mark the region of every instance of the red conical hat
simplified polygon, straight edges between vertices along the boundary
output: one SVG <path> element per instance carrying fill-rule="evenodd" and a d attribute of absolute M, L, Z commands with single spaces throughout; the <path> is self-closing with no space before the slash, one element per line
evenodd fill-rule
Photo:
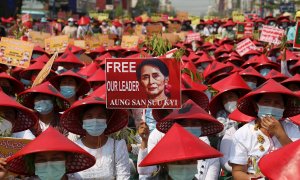
<path fill-rule="evenodd" d="M 232 21 L 230 20 L 226 22 L 227 23 L 223 25 L 223 27 L 234 26 L 235 26 L 235 23 Z"/>
<path fill-rule="evenodd" d="M 256 119 L 256 117 L 254 117 L 248 116 L 242 113 L 237 109 L 235 110 L 231 113 L 228 116 L 229 119 L 239 122 L 243 123 L 247 123 L 252 121 Z"/>
<path fill-rule="evenodd" d="M 269 79 L 273 79 L 278 82 L 280 82 L 288 78 L 288 77 L 277 71 L 273 69 L 264 77 L 268 80 Z"/>
<path fill-rule="evenodd" d="M 254 66 L 258 64 L 258 60 L 259 56 L 254 56 L 252 57 L 245 62 L 241 67 L 245 69 L 246 68 L 250 66 Z"/>
<path fill-rule="evenodd" d="M 81 68 L 81 70 L 77 72 L 78 74 L 82 76 L 89 77 L 93 75 L 97 70 L 98 68 L 98 64 L 94 62 L 92 62 L 92 63 L 86 66 Z"/>
<path fill-rule="evenodd" d="M 286 87 L 290 84 L 293 83 L 297 84 L 300 83 L 300 74 L 295 74 L 294 76 L 290 77 L 287 79 L 281 82 L 282 85 Z"/>
<path fill-rule="evenodd" d="M 253 76 L 257 78 L 260 83 L 266 81 L 266 79 L 258 72 L 251 66 L 248 67 L 242 71 L 238 73 L 243 77 L 244 76 Z"/>
<path fill-rule="evenodd" d="M 226 37 L 226 38 L 221 39 L 219 43 L 219 44 L 224 46 L 224 48 L 230 51 L 234 48 L 233 47 L 234 41 Z"/>
<path fill-rule="evenodd" d="M 89 82 L 104 82 L 106 81 L 105 76 L 105 71 L 100 68 L 98 68 L 98 70 L 91 76 L 86 80 Z"/>
<path fill-rule="evenodd" d="M 218 82 L 226 77 L 230 76 L 233 72 L 222 72 L 224 73 L 219 73 L 219 74 L 214 76 L 210 79 L 208 81 L 204 81 L 208 84 L 213 84 Z"/>
<path fill-rule="evenodd" d="M 228 58 L 229 60 L 229 56 L 230 57 L 228 53 L 224 53 L 216 57 L 216 60 L 220 62 L 225 62 Z"/>
<path fill-rule="evenodd" d="M 43 55 L 42 55 L 36 58 L 31 60 L 33 62 L 42 61 L 40 62 L 47 63 L 49 61 L 49 57 L 45 54 Z"/>
<path fill-rule="evenodd" d="M 77 23 L 79 24 L 77 25 L 88 25 L 90 22 L 90 18 L 85 16 L 82 16 Z"/>
<path fill-rule="evenodd" d="M 232 69 L 231 73 L 238 72 L 239 72 L 243 69 L 241 68 L 229 61 L 228 61 L 224 63 L 233 67 L 233 71 Z"/>
<path fill-rule="evenodd" d="M 105 100 L 97 96 L 90 96 L 88 97 L 77 101 L 66 111 L 65 111 L 61 117 L 61 122 L 62 126 L 72 133 L 80 135 L 85 135 L 87 131 L 83 129 L 82 124 L 82 115 L 87 107 L 93 105 L 102 105 L 105 109 L 106 102 Z M 103 132 L 107 135 L 118 131 L 125 127 L 128 123 L 128 114 L 126 110 L 122 109 L 107 109 L 107 129 Z"/>
<path fill-rule="evenodd" d="M 284 96 L 285 106 L 285 110 L 283 114 L 283 118 L 294 116 L 300 113 L 300 103 L 298 102 L 300 99 L 299 97 L 288 89 L 283 86 L 279 83 L 272 79 L 269 79 L 269 80 L 241 98 L 238 102 L 237 107 L 241 112 L 249 116 L 255 117 L 257 116 L 257 112 L 255 112 L 255 107 L 252 107 L 255 105 L 257 97 L 258 97 L 264 94 L 280 94 Z"/>
<path fill-rule="evenodd" d="M 76 144 L 70 140 L 53 128 L 49 126 L 49 128 L 36 138 L 23 147 L 23 148 L 12 156 L 7 159 L 7 164 L 6 169 L 17 174 L 28 175 L 34 175 L 34 169 L 30 169 L 30 167 L 26 159 L 31 157 L 30 155 L 37 153 L 57 151 L 64 152 L 68 153 L 68 158 L 66 158 L 66 173 L 73 173 L 81 171 L 89 168 L 93 166 L 96 162 L 95 157 L 90 154 Z M 34 161 L 30 162 L 34 164 Z"/>
<path fill-rule="evenodd" d="M 207 54 L 209 53 L 204 52 L 203 55 L 193 64 L 197 65 L 204 62 L 211 62 L 214 60 Z"/>
<path fill-rule="evenodd" d="M 225 62 L 225 63 L 229 62 L 235 65 L 236 66 L 240 67 L 244 62 L 244 60 L 240 57 L 230 55 L 230 56 Z"/>
<path fill-rule="evenodd" d="M 113 57 L 109 54 L 111 53 L 106 53 L 96 58 L 95 61 L 105 62 L 106 57 L 107 58 L 111 58 Z"/>
<path fill-rule="evenodd" d="M 48 53 L 42 48 L 38 45 L 36 45 L 35 47 L 34 45 L 33 53 L 37 52 L 40 53 L 48 55 Z"/>
<path fill-rule="evenodd" d="M 220 157 L 223 155 L 221 153 L 208 145 L 197 137 L 193 135 L 187 131 L 182 127 L 179 124 L 175 123 L 165 136 L 161 139 L 158 143 L 151 151 L 143 160 L 139 165 L 141 167 L 146 166 L 163 164 L 168 163 L 181 161 L 188 160 L 193 160 L 206 159 Z"/>
<path fill-rule="evenodd" d="M 4 72 L 3 72 L 1 73 L 0 74 L 0 79 L 7 79 L 10 83 L 13 88 L 12 91 L 13 89 L 14 93 L 19 93 L 23 91 L 24 91 L 24 85 L 18 80 L 14 78 L 8 74 Z"/>
<path fill-rule="evenodd" d="M 300 145 L 300 140 L 291 143 L 262 157 L 258 164 L 261 171 L 268 179 L 277 180 L 296 180 L 300 179 L 300 163 L 299 159 Z"/>
<path fill-rule="evenodd" d="M 45 63 L 41 61 L 38 61 L 33 64 L 32 64 L 27 68 L 20 72 L 19 76 L 22 78 L 29 80 L 31 80 L 32 76 L 32 75 L 34 72 L 38 73 L 42 70 L 45 65 Z M 48 75 L 45 80 L 49 79 L 56 76 L 57 74 L 52 70 L 50 70 L 50 73 Z"/>
<path fill-rule="evenodd" d="M 181 109 L 176 109 L 164 118 L 157 123 L 156 127 L 159 131 L 164 133 L 168 132 L 171 127 L 175 122 L 186 121 L 197 121 L 201 122 L 201 126 L 202 136 L 205 136 L 215 134 L 220 132 L 224 129 L 223 124 L 218 121 L 209 114 L 203 109 L 199 106 L 193 101 L 192 100 L 188 100 L 188 101 L 184 103 Z"/>
<path fill-rule="evenodd" d="M 73 45 L 71 45 L 71 44 L 67 46 L 66 51 L 69 51 L 74 54 L 80 53 L 84 53 L 86 50 L 80 47 Z"/>
<path fill-rule="evenodd" d="M 278 71 L 280 71 L 280 65 L 269 60 L 265 54 L 262 54 L 257 60 L 258 63 L 254 68 L 257 70 L 263 67 L 267 66 Z"/>
<path fill-rule="evenodd" d="M 47 81 L 37 86 L 31 88 L 24 91 L 18 95 L 18 101 L 23 105 L 31 109 L 35 108 L 34 107 L 34 101 L 35 97 L 39 94 L 46 94 L 55 97 L 56 99 L 54 106 L 56 110 L 60 112 L 65 110 L 69 108 L 70 107 L 70 103 L 62 96 L 58 90 Z"/>
<path fill-rule="evenodd" d="M 13 108 L 16 112 L 16 117 L 13 126 L 12 132 L 18 132 L 26 130 L 32 127 L 37 123 L 38 119 L 32 110 L 29 109 L 23 106 L 17 102 L 7 95 L 1 90 L 0 91 L 0 99 L 1 99 L 0 103 L 0 107 L 8 107 Z"/>
<path fill-rule="evenodd" d="M 230 50 L 227 49 L 223 46 L 221 46 L 217 48 L 214 53 L 215 57 L 217 57 L 224 53 L 228 53 L 229 55 L 230 51 Z"/>
<path fill-rule="evenodd" d="M 84 95 L 90 91 L 90 86 L 88 81 L 77 74 L 70 70 L 67 71 L 63 73 L 58 75 L 50 80 L 51 84 L 57 89 L 59 90 L 60 89 L 60 85 L 62 78 L 67 77 L 73 77 L 76 81 L 77 84 L 79 88 L 77 92 L 77 95 L 80 96 Z"/>
<path fill-rule="evenodd" d="M 185 62 L 190 62 L 191 60 L 187 57 L 189 56 L 183 55 L 181 58 L 182 61 Z"/>
<path fill-rule="evenodd" d="M 94 91 L 90 94 L 89 93 L 88 97 L 99 97 L 103 99 L 106 99 L 106 85 L 105 84 L 101 86 Z"/>
<path fill-rule="evenodd" d="M 69 63 L 74 64 L 80 67 L 84 66 L 84 63 L 74 55 L 71 51 L 67 50 L 63 53 L 63 54 L 54 61 L 54 63 Z"/>
<path fill-rule="evenodd" d="M 189 56 L 188 57 L 191 61 L 195 61 L 199 59 L 201 57 L 197 55 L 193 52 L 190 52 Z"/>
<path fill-rule="evenodd" d="M 209 105 L 209 107 L 211 114 L 215 117 L 218 111 L 219 111 L 225 108 L 224 107 L 222 103 L 222 94 L 229 91 L 235 91 L 241 94 L 239 95 L 242 96 L 252 90 L 249 87 L 238 73 L 239 72 L 236 72 L 220 81 L 214 84 L 212 84 L 212 88 L 213 88 L 218 91 L 218 95 L 217 93 L 212 99 Z"/>
<path fill-rule="evenodd" d="M 202 48 L 206 49 L 207 48 L 213 45 L 213 44 L 209 42 L 205 42 L 202 46 Z"/>
<path fill-rule="evenodd" d="M 213 45 L 211 46 L 207 48 L 206 47 L 206 51 L 213 51 L 217 49 L 217 46 Z"/>
<path fill-rule="evenodd" d="M 101 46 L 97 48 L 90 51 L 90 55 L 93 56 L 91 55 L 102 54 L 107 51 L 106 50 L 103 46 Z"/>
<path fill-rule="evenodd" d="M 233 68 L 232 66 L 228 65 L 226 65 L 222 63 L 215 61 L 214 61 L 209 65 L 207 66 L 203 73 L 203 75 L 205 79 L 205 80 L 209 80 L 209 79 L 218 74 L 224 72 L 230 72 Z"/>
<path fill-rule="evenodd" d="M 290 61 L 296 61 L 300 60 L 300 58 L 297 56 L 292 52 L 288 50 L 286 50 L 286 56 L 285 60 Z M 282 58 L 282 54 L 277 58 L 281 60 Z"/>
<path fill-rule="evenodd" d="M 244 54 L 242 57 L 244 57 L 248 55 L 259 55 L 261 54 L 257 51 L 252 49 L 251 50 Z"/>
<path fill-rule="evenodd" d="M 300 66 L 300 61 L 299 61 L 295 64 L 294 65 L 290 70 L 290 73 L 294 75 L 297 73 L 299 73 L 300 71 L 299 72 Z"/>
<path fill-rule="evenodd" d="M 197 69 L 195 65 L 191 62 L 188 62 L 184 63 L 181 67 L 183 70 L 185 68 L 191 70 L 189 71 L 193 72 L 194 75 L 196 75 L 197 71 Z"/>

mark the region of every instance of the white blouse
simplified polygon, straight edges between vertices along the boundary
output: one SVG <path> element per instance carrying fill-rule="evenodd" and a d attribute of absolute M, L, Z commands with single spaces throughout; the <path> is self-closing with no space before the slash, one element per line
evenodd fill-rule
<path fill-rule="evenodd" d="M 108 138 L 106 144 L 100 148 L 96 149 L 92 149 L 85 146 L 80 139 L 75 142 L 77 144 L 96 158 L 96 164 L 92 167 L 83 171 L 68 175 L 69 179 L 88 179 L 90 180 L 95 179 L 100 180 L 98 179 L 103 179 L 107 180 L 114 179 L 114 166 L 113 164 L 114 154 L 115 151 L 115 161 L 116 166 L 115 171 L 115 176 L 117 180 L 128 180 L 130 177 L 130 169 L 129 158 L 126 144 L 124 140 L 115 140 L 115 147 L 114 146 L 114 141 L 112 138 Z"/>
<path fill-rule="evenodd" d="M 264 155 L 281 147 L 281 145 L 276 137 L 274 135 L 272 138 L 265 135 L 258 129 L 255 128 L 255 121 L 253 121 L 244 125 L 244 126 L 237 130 L 233 137 L 229 161 L 234 164 L 244 165 L 248 165 L 248 173 L 256 173 L 259 171 L 258 166 L 259 161 Z M 298 126 L 287 120 L 281 122 L 282 125 L 285 131 L 291 140 L 294 141 L 298 140 L 300 137 L 300 133 Z"/>

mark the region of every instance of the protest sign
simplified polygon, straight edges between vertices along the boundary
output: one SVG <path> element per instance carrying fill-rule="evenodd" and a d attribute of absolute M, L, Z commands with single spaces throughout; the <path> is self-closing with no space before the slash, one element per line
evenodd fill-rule
<path fill-rule="evenodd" d="M 163 33 L 162 32 L 162 26 L 160 25 L 149 25 L 146 27 L 147 33 L 148 35 L 159 34 Z"/>
<path fill-rule="evenodd" d="M 237 26 L 237 34 L 244 34 L 245 28 L 245 24 L 243 23 L 238 23 Z"/>
<path fill-rule="evenodd" d="M 45 39 L 45 51 L 49 54 L 53 54 L 54 52 L 63 53 L 68 45 L 69 39 L 67 35 L 63 35 L 59 36 L 54 36 L 47 39 Z"/>
<path fill-rule="evenodd" d="M 74 40 L 73 45 L 74 45 L 83 49 L 86 49 L 86 44 L 85 40 Z"/>
<path fill-rule="evenodd" d="M 178 35 L 171 33 L 163 33 L 162 36 L 163 39 L 167 40 L 172 44 L 173 44 L 177 43 L 180 39 Z"/>
<path fill-rule="evenodd" d="M 133 48 L 138 46 L 139 37 L 137 36 L 123 35 L 122 38 L 121 47 L 124 48 Z"/>
<path fill-rule="evenodd" d="M 281 29 L 271 26 L 263 25 L 263 28 L 261 33 L 260 38 L 259 40 L 265 42 L 271 43 L 276 45 L 280 44 L 283 36 L 284 36 L 285 32 L 283 29 Z"/>
<path fill-rule="evenodd" d="M 180 61 L 176 61 L 175 59 L 159 58 L 150 58 L 152 59 L 142 58 L 133 59 L 127 58 L 121 58 L 119 59 L 106 59 L 106 91 L 107 101 L 106 105 L 108 109 L 121 108 L 161 108 L 159 109 L 177 108 L 181 108 L 181 95 Z M 158 63 L 161 68 L 158 68 Z M 151 72 L 155 70 L 155 73 Z"/>
<path fill-rule="evenodd" d="M 244 14 L 236 11 L 233 11 L 232 13 L 232 17 L 234 22 L 244 22 L 245 18 Z"/>
<path fill-rule="evenodd" d="M 45 41 L 44 43 L 45 39 L 52 37 L 51 36 L 51 34 L 49 33 L 34 31 L 29 31 L 29 41 L 35 44 L 36 45 L 40 46 L 40 47 L 44 48 L 45 44 Z"/>
<path fill-rule="evenodd" d="M 99 13 L 98 18 L 99 21 L 101 21 L 109 19 L 109 14 L 107 13 Z"/>
<path fill-rule="evenodd" d="M 141 25 L 136 25 L 135 28 L 135 34 L 137 35 L 141 35 L 142 34 L 143 26 Z"/>
<path fill-rule="evenodd" d="M 106 47 L 110 47 L 114 46 L 114 40 L 108 38 L 110 37 L 107 35 L 99 35 L 99 44 L 102 46 Z"/>
<path fill-rule="evenodd" d="M 191 24 L 195 26 L 199 24 L 200 22 L 200 17 L 194 16 L 189 16 L 189 19 L 191 19 Z"/>
<path fill-rule="evenodd" d="M 162 58 L 172 58 L 174 54 L 178 49 L 176 48 L 172 49 L 171 50 L 166 52 L 167 53 L 159 57 Z"/>
<path fill-rule="evenodd" d="M 253 22 L 246 22 L 245 24 L 244 35 L 248 37 L 253 37 L 253 32 L 254 26 Z"/>
<path fill-rule="evenodd" d="M 179 20 L 183 21 L 184 20 L 188 20 L 189 15 L 188 12 L 183 11 L 179 11 L 178 13 L 177 11 L 177 16 L 176 16 Z"/>
<path fill-rule="evenodd" d="M 99 38 L 99 36 L 92 36 L 90 37 L 86 37 L 85 39 L 85 43 L 87 52 L 88 52 L 95 49 L 100 46 L 101 46 Z"/>
<path fill-rule="evenodd" d="M 185 41 L 186 40 L 187 32 L 179 32 L 181 33 L 176 33 L 174 34 L 178 35 L 181 41 Z"/>
<path fill-rule="evenodd" d="M 24 14 L 24 16 L 23 14 L 21 18 L 22 24 L 28 22 L 26 21 L 30 21 L 31 17 L 30 14 Z"/>
<path fill-rule="evenodd" d="M 248 38 L 238 43 L 236 49 L 237 53 L 241 56 L 242 56 L 251 50 L 256 50 L 257 48 L 253 42 Z"/>
<path fill-rule="evenodd" d="M 52 56 L 44 66 L 37 76 L 32 85 L 32 87 L 36 86 L 43 82 L 47 76 L 48 76 L 50 72 L 54 61 L 57 57 L 58 56 L 58 52 L 55 52 Z"/>
<path fill-rule="evenodd" d="M 181 30 L 181 24 L 171 23 L 173 24 L 169 24 L 168 27 L 168 31 L 169 33 L 178 32 L 178 34 Z"/>
<path fill-rule="evenodd" d="M 0 139 L 0 158 L 7 158 L 13 155 L 20 150 L 27 144 L 32 140 L 18 138 L 2 137 Z"/>
<path fill-rule="evenodd" d="M 186 42 L 189 43 L 193 42 L 194 41 L 198 41 L 202 38 L 200 38 L 200 33 L 191 33 L 187 34 Z"/>
<path fill-rule="evenodd" d="M 298 48 L 299 50 L 300 46 L 300 24 L 298 21 L 296 27 L 294 42 L 293 43 L 293 48 Z"/>
<path fill-rule="evenodd" d="M 32 53 L 34 46 L 34 44 L 29 42 L 13 39 L 4 37 L 1 38 L 0 47 L 0 63 L 3 64 L 25 68 L 27 68 L 30 64 Z"/>

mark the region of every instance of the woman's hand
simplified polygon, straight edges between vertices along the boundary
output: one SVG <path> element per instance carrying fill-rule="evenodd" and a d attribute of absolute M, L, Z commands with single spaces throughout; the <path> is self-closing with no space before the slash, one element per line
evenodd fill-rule
<path fill-rule="evenodd" d="M 284 134 L 285 134 L 285 132 L 283 128 L 282 127 L 281 123 L 272 116 L 266 116 L 261 119 L 261 124 L 262 128 L 266 129 L 269 133 L 271 136 L 275 136 L 278 137 Z"/>
<path fill-rule="evenodd" d="M 261 127 L 267 130 L 268 132 L 271 136 L 275 136 L 279 141 L 282 146 L 286 145 L 292 142 L 290 138 L 287 135 L 280 122 L 273 117 L 271 116 L 266 116 L 261 119 Z"/>
<path fill-rule="evenodd" d="M 138 128 L 138 133 L 141 138 L 142 138 L 141 149 L 143 149 L 147 148 L 148 140 L 150 132 L 148 125 L 144 122 L 141 122 Z"/>
<path fill-rule="evenodd" d="M 7 163 L 6 162 L 6 158 L 0 158 L 0 170 L 5 171 L 6 171 L 5 166 Z"/>

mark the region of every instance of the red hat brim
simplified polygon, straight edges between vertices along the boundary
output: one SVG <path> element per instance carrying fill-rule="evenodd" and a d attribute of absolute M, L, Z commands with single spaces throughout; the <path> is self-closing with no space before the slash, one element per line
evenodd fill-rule
<path fill-rule="evenodd" d="M 65 111 L 61 117 L 61 122 L 62 126 L 72 133 L 80 135 L 86 135 L 86 131 L 83 129 L 82 124 L 82 115 L 87 106 L 97 105 L 101 105 L 105 108 L 106 103 L 105 100 L 97 96 L 90 96 L 86 98 L 78 101 L 73 104 L 67 111 Z M 118 131 L 125 127 L 128 123 L 128 114 L 126 110 L 122 109 L 107 109 L 107 119 L 108 119 L 106 131 L 105 129 L 104 134 L 108 135 Z"/>
<path fill-rule="evenodd" d="M 66 160 L 66 173 L 73 173 L 81 171 L 89 168 L 93 166 L 96 162 L 95 157 L 90 154 L 76 144 L 70 140 L 53 128 L 49 126 L 49 128 L 36 138 L 23 147 L 23 148 L 12 156 L 7 159 L 7 164 L 6 169 L 12 172 L 23 175 L 34 175 L 34 169 L 30 169 L 28 164 L 29 162 L 25 160 L 30 158 L 32 154 L 39 153 L 55 151 L 64 152 L 68 154 Z M 30 161 L 33 163 L 35 161 Z M 34 166 L 34 164 L 31 165 Z"/>
<path fill-rule="evenodd" d="M 0 79 L 7 79 L 10 83 L 12 85 L 14 93 L 18 94 L 19 93 L 23 91 L 24 91 L 24 85 L 18 80 L 14 78 L 8 74 L 4 72 L 0 73 Z"/>

